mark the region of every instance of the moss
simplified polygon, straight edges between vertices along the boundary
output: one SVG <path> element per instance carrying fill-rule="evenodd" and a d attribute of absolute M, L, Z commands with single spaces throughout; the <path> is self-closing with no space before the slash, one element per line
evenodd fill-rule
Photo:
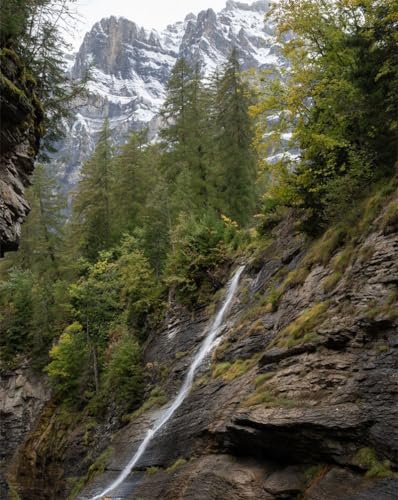
<path fill-rule="evenodd" d="M 398 318 L 398 292 L 394 291 L 389 294 L 386 300 L 381 303 L 374 302 L 374 301 L 370 303 L 366 312 L 366 316 L 370 319 L 373 320 L 379 317 L 392 321 Z"/>
<path fill-rule="evenodd" d="M 263 387 L 260 387 L 242 403 L 243 406 L 248 407 L 259 405 L 262 405 L 268 407 L 291 408 L 295 407 L 296 405 L 294 401 L 290 399 L 285 398 L 277 397 L 269 390 L 268 390 Z"/>
<path fill-rule="evenodd" d="M 391 471 L 391 464 L 387 459 L 382 462 L 378 459 L 377 455 L 374 449 L 370 448 L 360 448 L 357 452 L 353 459 L 354 464 L 359 466 L 367 470 L 366 477 L 371 478 L 384 478 L 391 477 L 398 478 L 398 473 Z"/>
<path fill-rule="evenodd" d="M 329 303 L 327 302 L 321 302 L 323 303 L 318 303 L 307 309 L 297 318 L 284 329 L 279 334 L 273 344 L 279 347 L 291 347 L 308 342 L 315 341 L 319 339 L 318 335 L 314 332 L 314 328 L 322 322 L 324 318 L 324 313 L 327 311 Z"/>
<path fill-rule="evenodd" d="M 212 356 L 213 360 L 221 361 L 224 357 L 225 353 L 230 346 L 231 344 L 229 340 L 227 339 L 226 339 L 217 347 Z"/>
<path fill-rule="evenodd" d="M 148 467 L 145 471 L 146 474 L 150 475 L 154 475 L 161 471 L 162 470 L 158 467 L 154 466 L 150 467 Z"/>
<path fill-rule="evenodd" d="M 375 188 L 375 194 L 366 200 L 360 210 L 361 216 L 359 222 L 357 223 L 356 230 L 357 234 L 365 234 L 369 232 L 372 227 L 373 222 L 380 212 L 385 202 L 387 197 L 395 191 L 396 187 L 393 179 L 387 183 L 378 184 Z"/>
<path fill-rule="evenodd" d="M 146 412 L 155 407 L 159 407 L 167 403 L 167 398 L 163 390 L 157 386 L 151 391 L 149 398 L 143 403 L 141 407 L 131 414 L 123 417 L 123 421 L 131 421 L 136 418 L 142 415 Z"/>
<path fill-rule="evenodd" d="M 264 385 L 264 384 L 274 376 L 274 372 L 267 372 L 256 377 L 255 382 L 255 387 L 257 388 Z"/>
<path fill-rule="evenodd" d="M 367 246 L 362 247 L 359 254 L 360 260 L 363 262 L 367 262 L 371 259 L 375 252 L 375 247 L 371 245 L 367 245 Z"/>
<path fill-rule="evenodd" d="M 234 363 L 220 363 L 215 366 L 212 372 L 213 378 L 218 378 L 222 377 L 226 381 L 231 381 L 242 376 L 255 366 L 260 355 L 256 355 L 251 358 L 243 360 L 240 359 L 235 361 Z"/>
<path fill-rule="evenodd" d="M 114 451 L 112 447 L 108 447 L 101 453 L 95 461 L 89 468 L 87 474 L 84 476 L 76 478 L 69 478 L 68 482 L 69 482 L 71 490 L 68 496 L 68 500 L 73 500 L 77 495 L 84 487 L 87 484 L 96 477 L 104 473 L 107 465 L 109 463 Z"/>
<path fill-rule="evenodd" d="M 341 225 L 339 225 L 331 228 L 325 233 L 323 237 L 314 244 L 305 260 L 306 265 L 317 264 L 327 265 L 331 259 L 336 250 L 346 242 L 348 234 L 347 228 Z"/>
<path fill-rule="evenodd" d="M 333 290 L 337 285 L 340 281 L 342 277 L 342 273 L 337 271 L 326 277 L 323 282 L 323 287 L 325 292 L 327 293 Z"/>
<path fill-rule="evenodd" d="M 186 351 L 182 352 L 180 351 L 175 354 L 175 359 L 177 360 L 181 359 L 187 355 L 188 353 L 188 351 Z"/>
<path fill-rule="evenodd" d="M 255 391 L 245 400 L 242 403 L 243 406 L 248 407 L 259 405 L 262 405 L 268 407 L 279 407 L 290 408 L 296 406 L 295 402 L 293 400 L 275 395 L 275 394 L 267 382 L 275 375 L 274 371 L 258 375 L 255 380 Z"/>
<path fill-rule="evenodd" d="M 21 498 L 18 493 L 16 487 L 10 482 L 7 483 L 8 489 L 9 500 L 21 500 Z"/>
<path fill-rule="evenodd" d="M 332 262 L 332 267 L 335 272 L 344 273 L 351 261 L 353 256 L 354 250 L 354 245 L 350 244 L 341 251 L 332 259 L 331 264 Z"/>
<path fill-rule="evenodd" d="M 195 380 L 194 385 L 194 387 L 201 387 L 205 385 L 209 382 L 209 377 L 208 375 L 204 375 Z"/>
<path fill-rule="evenodd" d="M 5 100 L 9 102 L 13 102 L 17 101 L 23 107 L 26 114 L 33 114 L 34 110 L 30 100 L 22 89 L 17 87 L 17 86 L 2 74 L 0 72 L 0 84 L 1 92 Z"/>
<path fill-rule="evenodd" d="M 289 288 L 293 288 L 297 286 L 302 285 L 305 281 L 310 272 L 310 268 L 306 266 L 302 267 L 300 267 L 289 273 L 287 277 L 282 286 L 282 288 L 284 291 Z"/>
<path fill-rule="evenodd" d="M 381 343 L 376 346 L 376 349 L 379 354 L 381 354 L 389 351 L 390 349 L 389 345 L 385 343 Z"/>
<path fill-rule="evenodd" d="M 315 479 L 323 474 L 327 468 L 328 467 L 323 464 L 316 464 L 318 465 L 313 465 L 307 468 L 304 473 L 305 479 L 307 483 L 311 483 Z"/>
<path fill-rule="evenodd" d="M 249 326 L 249 328 L 248 328 L 245 336 L 247 337 L 253 334 L 264 331 L 264 324 L 262 320 L 260 319 L 259 319 Z"/>
<path fill-rule="evenodd" d="M 166 472 L 173 472 L 178 468 L 186 464 L 187 462 L 188 461 L 184 458 L 180 457 L 169 467 L 166 470 Z"/>
<path fill-rule="evenodd" d="M 381 222 L 381 226 L 384 231 L 390 226 L 394 227 L 394 228 L 398 226 L 398 201 L 393 201 L 387 208 L 384 214 Z"/>

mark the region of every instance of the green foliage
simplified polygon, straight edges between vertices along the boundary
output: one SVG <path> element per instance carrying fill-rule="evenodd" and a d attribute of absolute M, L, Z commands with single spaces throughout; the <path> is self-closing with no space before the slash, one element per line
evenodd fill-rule
<path fill-rule="evenodd" d="M 211 295 L 220 287 L 221 283 L 216 274 L 216 269 L 228 262 L 228 245 L 233 241 L 235 229 L 214 215 L 206 214 L 200 218 L 183 214 L 180 218 L 179 222 L 172 234 L 172 250 L 169 254 L 166 271 L 167 275 L 166 282 L 175 292 L 176 298 L 183 303 L 187 304 L 200 303 L 206 303 Z"/>
<path fill-rule="evenodd" d="M 67 398 L 76 397 L 82 389 L 86 378 L 86 373 L 90 355 L 83 326 L 76 322 L 66 328 L 64 332 L 59 339 L 58 343 L 51 349 L 50 353 L 51 361 L 45 370 L 49 376 L 51 382 L 58 393 Z"/>
<path fill-rule="evenodd" d="M 54 144 L 62 135 L 62 120 L 69 116 L 71 101 L 77 96 L 83 93 L 84 83 L 75 83 L 70 80 L 67 74 L 63 56 L 69 47 L 63 36 L 63 25 L 71 20 L 70 4 L 74 0 L 2 0 L 0 4 L 0 46 L 4 55 L 4 48 L 16 54 L 24 71 L 24 77 L 20 78 L 32 92 L 29 105 L 34 105 L 36 117 L 37 135 L 38 140 L 44 136 L 42 143 L 42 157 L 48 159 L 48 153 L 54 151 Z M 4 77 L 0 75 L 2 82 Z"/>
<path fill-rule="evenodd" d="M 166 472 L 173 472 L 187 463 L 187 461 L 185 458 L 181 457 L 180 457 L 170 466 L 166 469 Z"/>
<path fill-rule="evenodd" d="M 161 305 L 158 299 L 161 292 L 161 287 L 156 279 L 148 259 L 137 246 L 137 242 L 134 237 L 126 236 L 122 241 L 120 247 L 120 253 L 117 263 L 117 267 L 121 286 L 120 293 L 120 302 L 127 316 L 127 320 L 130 325 L 139 329 L 143 329 L 149 313 L 151 313 L 157 305 L 158 313 L 161 309 Z"/>
<path fill-rule="evenodd" d="M 219 209 L 227 216 L 241 225 L 246 225 L 253 213 L 256 201 L 256 189 L 255 184 L 257 176 L 255 156 L 252 148 L 253 136 L 252 122 L 249 115 L 250 95 L 249 87 L 242 78 L 237 52 L 234 48 L 219 78 L 215 83 L 216 93 L 214 106 L 215 122 L 218 129 L 214 138 L 218 148 L 216 155 L 218 164 L 216 184 L 219 202 Z"/>
<path fill-rule="evenodd" d="M 144 402 L 140 408 L 131 414 L 124 419 L 129 421 L 137 418 L 142 415 L 146 412 L 155 407 L 161 406 L 167 403 L 167 398 L 163 390 L 156 386 L 152 390 L 148 399 Z"/>
<path fill-rule="evenodd" d="M 328 308 L 328 302 L 322 302 L 314 305 L 303 312 L 296 319 L 280 332 L 274 343 L 278 346 L 290 348 L 307 342 L 316 341 L 319 337 L 314 330 L 324 320 L 324 315 Z"/>
<path fill-rule="evenodd" d="M 259 90 L 262 99 L 251 111 L 258 118 L 257 143 L 259 148 L 280 149 L 286 132 L 293 130 L 292 147 L 298 147 L 301 153 L 298 161 L 292 162 L 288 157 L 273 165 L 266 166 L 271 173 L 270 194 L 276 204 L 300 208 L 304 217 L 304 229 L 311 234 L 317 233 L 326 224 L 336 221 L 356 204 L 373 182 L 393 174 L 396 155 L 398 68 L 395 25 L 398 15 L 397 3 L 378 0 L 327 2 L 317 0 L 282 0 L 275 5 L 270 15 L 277 25 L 284 53 L 291 67 L 275 78 L 263 78 Z M 381 109 L 381 113 L 374 113 L 374 109 Z M 295 36 L 284 36 L 293 32 Z M 277 116 L 278 120 L 267 118 Z"/>
<path fill-rule="evenodd" d="M 212 373 L 213 378 L 218 378 L 222 377 L 226 381 L 231 381 L 242 376 L 255 366 L 258 360 L 258 356 L 254 356 L 253 358 L 243 360 L 241 359 L 237 360 L 232 363 L 227 362 L 223 363 L 219 363 L 214 366 Z"/>
<path fill-rule="evenodd" d="M 82 166 L 81 175 L 74 198 L 73 208 L 72 231 L 71 237 L 76 243 L 79 253 L 84 257 L 92 261 L 96 259 L 101 251 L 109 248 L 111 244 L 110 195 L 111 171 L 112 149 L 110 139 L 109 123 L 106 119 L 101 134 L 92 157 Z"/>
<path fill-rule="evenodd" d="M 393 472 L 391 469 L 391 463 L 387 460 L 382 461 L 384 462 L 380 462 L 374 449 L 370 448 L 360 448 L 355 456 L 353 460 L 355 464 L 367 470 L 366 477 L 371 478 L 379 478 L 398 477 L 398 474 Z"/>
<path fill-rule="evenodd" d="M 340 281 L 342 277 L 342 273 L 337 271 L 335 271 L 327 277 L 325 279 L 323 282 L 323 287 L 326 293 L 327 293 L 333 290 L 337 285 Z"/>
<path fill-rule="evenodd" d="M 255 182 L 257 174 L 252 143 L 253 133 L 251 119 L 248 112 L 250 102 L 248 85 L 244 81 L 240 72 L 237 53 L 233 50 L 227 64 L 223 67 L 219 76 L 215 78 L 206 86 L 198 68 L 191 69 L 184 59 L 177 61 L 168 85 L 168 93 L 162 112 L 164 124 L 161 134 L 163 145 L 162 166 L 169 189 L 170 197 L 170 218 L 174 222 L 181 212 L 188 212 L 197 216 L 205 210 L 216 211 L 223 214 L 242 225 L 247 224 L 255 206 L 256 196 Z"/>
<path fill-rule="evenodd" d="M 108 447 L 102 452 L 91 466 L 90 466 L 86 475 L 81 477 L 75 478 L 71 478 L 68 482 L 72 483 L 71 490 L 68 496 L 68 500 L 74 500 L 84 487 L 87 484 L 96 477 L 104 473 L 105 470 L 110 461 L 114 451 L 112 447 Z"/>
<path fill-rule="evenodd" d="M 143 369 L 141 365 L 141 356 L 140 347 L 137 340 L 125 334 L 122 338 L 116 345 L 112 346 L 109 355 L 109 359 L 106 364 L 104 376 L 104 391 L 108 399 L 114 400 L 118 407 L 125 411 L 139 404 L 141 400 L 143 388 Z"/>
<path fill-rule="evenodd" d="M 31 272 L 14 269 L 9 273 L 8 280 L 0 284 L 0 298 L 1 310 L 0 321 L 2 334 L 0 339 L 1 355 L 2 362 L 11 362 L 17 354 L 23 353 L 31 344 L 30 334 L 32 329 L 34 309 L 32 288 L 34 278 Z"/>
<path fill-rule="evenodd" d="M 394 201 L 388 206 L 383 216 L 381 224 L 384 231 L 386 232 L 387 229 L 393 230 L 398 227 L 398 201 Z"/>

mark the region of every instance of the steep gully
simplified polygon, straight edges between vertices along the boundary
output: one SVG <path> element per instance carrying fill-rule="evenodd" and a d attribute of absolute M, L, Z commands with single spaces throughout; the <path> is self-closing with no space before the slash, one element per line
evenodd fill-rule
<path fill-rule="evenodd" d="M 149 429 L 144 439 L 134 455 L 116 479 L 100 493 L 90 499 L 93 500 L 99 500 L 122 484 L 132 471 L 134 467 L 143 455 L 151 442 L 158 432 L 172 417 L 184 401 L 191 390 L 196 372 L 198 368 L 217 344 L 217 338 L 222 329 L 224 321 L 235 296 L 239 282 L 239 279 L 245 267 L 241 265 L 235 272 L 228 285 L 224 302 L 216 315 L 200 348 L 195 356 L 181 388 L 171 405 L 165 409 L 153 427 Z"/>

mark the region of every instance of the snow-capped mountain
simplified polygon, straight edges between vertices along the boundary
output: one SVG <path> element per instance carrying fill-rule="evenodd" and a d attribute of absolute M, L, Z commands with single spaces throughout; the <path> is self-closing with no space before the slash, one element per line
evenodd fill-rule
<path fill-rule="evenodd" d="M 224 9 L 219 14 L 210 9 L 200 12 L 197 16 L 189 13 L 184 21 L 170 25 L 163 31 L 147 30 L 124 18 L 112 17 L 101 20 L 87 33 L 70 69 L 73 78 L 80 79 L 90 67 L 91 79 L 88 85 L 89 98 L 77 109 L 73 123 L 68 124 L 66 138 L 60 146 L 57 159 L 61 179 L 66 186 L 73 186 L 77 180 L 80 165 L 92 152 L 104 120 L 107 116 L 116 141 L 123 142 L 126 138 L 128 131 L 148 126 L 154 134 L 157 124 L 157 115 L 165 97 L 165 87 L 172 69 L 178 58 L 183 57 L 192 64 L 200 63 L 204 72 L 209 74 L 224 63 L 233 47 L 237 47 L 243 69 L 273 67 L 282 64 L 271 26 L 265 21 L 265 14 L 268 8 L 268 1 L 260 0 L 250 5 L 228 0 Z"/>

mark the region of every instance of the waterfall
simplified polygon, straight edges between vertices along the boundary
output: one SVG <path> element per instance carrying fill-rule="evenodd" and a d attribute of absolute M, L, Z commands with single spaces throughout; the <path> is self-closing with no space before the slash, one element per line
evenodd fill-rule
<path fill-rule="evenodd" d="M 170 419 L 181 405 L 188 395 L 192 387 L 196 371 L 206 357 L 212 350 L 216 344 L 216 340 L 223 326 L 223 323 L 228 312 L 236 292 L 240 277 L 245 267 L 241 265 L 234 274 L 228 285 L 225 298 L 223 303 L 216 315 L 200 348 L 194 357 L 192 363 L 181 388 L 171 405 L 166 408 L 152 428 L 148 430 L 147 434 L 136 452 L 117 478 L 99 494 L 91 498 L 91 500 L 99 500 L 115 489 L 124 482 L 146 450 L 151 441 L 157 433 Z"/>

